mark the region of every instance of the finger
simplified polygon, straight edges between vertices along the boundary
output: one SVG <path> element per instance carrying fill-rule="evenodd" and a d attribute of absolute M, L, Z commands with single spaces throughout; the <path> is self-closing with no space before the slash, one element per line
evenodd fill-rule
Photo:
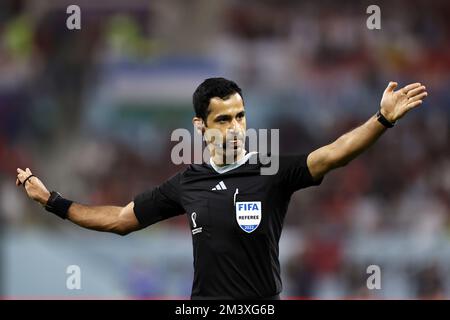
<path fill-rule="evenodd" d="M 421 100 L 417 100 L 419 101 L 412 102 L 407 105 L 406 110 L 407 111 L 408 111 L 422 104 L 424 102 Z"/>
<path fill-rule="evenodd" d="M 403 90 L 405 90 L 405 92 L 407 92 L 416 88 L 422 85 L 420 84 L 422 83 L 412 83 L 414 84 L 410 84 L 404 87 Z"/>
<path fill-rule="evenodd" d="M 21 183 L 19 179 L 17 177 L 16 181 L 16 185 L 19 186 L 20 186 Z"/>
<path fill-rule="evenodd" d="M 26 168 L 26 172 L 28 175 L 32 174 L 31 170 L 28 168 Z"/>
<path fill-rule="evenodd" d="M 20 169 L 22 168 L 17 168 L 17 171 L 20 175 L 20 173 L 24 173 L 24 170 Z"/>
<path fill-rule="evenodd" d="M 397 82 L 392 82 L 393 81 L 389 82 L 389 83 L 386 89 L 385 88 L 385 92 L 393 92 L 395 88 L 396 88 L 398 84 Z"/>
<path fill-rule="evenodd" d="M 23 173 L 22 175 L 21 173 L 17 175 L 17 180 L 18 180 L 21 185 L 23 181 L 25 177 L 24 178 Z"/>
<path fill-rule="evenodd" d="M 408 104 L 412 102 L 413 102 L 424 99 L 427 95 L 427 92 L 424 92 L 408 99 Z"/>
<path fill-rule="evenodd" d="M 408 97 L 412 97 L 420 93 L 426 89 L 426 87 L 425 86 L 421 86 L 417 88 L 409 91 L 407 94 Z"/>

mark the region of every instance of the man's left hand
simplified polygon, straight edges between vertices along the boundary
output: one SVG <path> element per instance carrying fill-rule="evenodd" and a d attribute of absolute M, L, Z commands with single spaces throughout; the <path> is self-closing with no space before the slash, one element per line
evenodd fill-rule
<path fill-rule="evenodd" d="M 388 121 L 393 122 L 401 118 L 410 110 L 422 104 L 424 98 L 428 95 L 426 91 L 426 87 L 420 83 L 416 83 L 410 84 L 396 91 L 394 91 L 398 84 L 395 82 L 390 82 L 383 94 L 380 105 L 382 114 Z"/>

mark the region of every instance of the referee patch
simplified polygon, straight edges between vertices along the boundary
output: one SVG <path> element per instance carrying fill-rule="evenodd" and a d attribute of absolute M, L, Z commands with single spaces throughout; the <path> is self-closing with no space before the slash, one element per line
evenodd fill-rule
<path fill-rule="evenodd" d="M 248 201 L 244 202 L 236 202 L 235 207 L 236 214 L 236 218 L 237 222 L 241 229 L 248 233 L 250 233 L 257 229 L 261 221 L 262 212 L 262 208 L 261 201 Z"/>

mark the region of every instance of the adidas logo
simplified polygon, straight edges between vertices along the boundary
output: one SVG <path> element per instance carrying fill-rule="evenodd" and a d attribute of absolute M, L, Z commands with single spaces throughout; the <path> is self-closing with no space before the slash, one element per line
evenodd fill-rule
<path fill-rule="evenodd" d="M 220 181 L 215 187 L 210 190 L 227 190 L 227 188 L 223 181 Z"/>

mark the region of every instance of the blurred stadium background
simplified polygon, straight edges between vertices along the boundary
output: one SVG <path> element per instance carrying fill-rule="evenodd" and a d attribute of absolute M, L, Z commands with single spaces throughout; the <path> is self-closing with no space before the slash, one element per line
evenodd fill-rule
<path fill-rule="evenodd" d="M 328 143 L 376 113 L 381 95 L 389 79 L 404 84 L 415 80 L 426 84 L 430 96 L 422 107 L 408 114 L 394 129 L 388 131 L 374 147 L 346 167 L 328 175 L 321 186 L 298 192 L 292 199 L 280 245 L 285 297 L 333 298 L 448 298 L 450 294 L 450 89 L 450 3 L 446 1 L 375 1 L 381 8 L 381 30 L 366 29 L 368 1 L 235 1 L 220 0 L 166 1 L 56 1 L 9 0 L 0 3 L 0 207 L 2 226 L 2 297 L 9 298 L 85 297 L 90 298 L 188 298 L 193 274 L 191 238 L 184 215 L 125 237 L 85 230 L 46 213 L 14 185 L 16 167 L 29 167 L 50 187 L 81 203 L 125 205 L 138 193 L 157 185 L 181 168 L 170 162 L 170 133 L 176 128 L 191 128 L 191 93 L 204 78 L 219 75 L 236 80 L 244 90 L 249 128 L 281 128 L 281 152 L 307 152 Z M 366 267 L 372 264 L 380 266 L 382 273 L 382 290 L 366 289 Z M 67 265 L 80 265 L 82 276 L 82 290 L 66 290 Z M 67 5 L 78 4 L 82 12 L 80 32 L 66 29 Z"/>

